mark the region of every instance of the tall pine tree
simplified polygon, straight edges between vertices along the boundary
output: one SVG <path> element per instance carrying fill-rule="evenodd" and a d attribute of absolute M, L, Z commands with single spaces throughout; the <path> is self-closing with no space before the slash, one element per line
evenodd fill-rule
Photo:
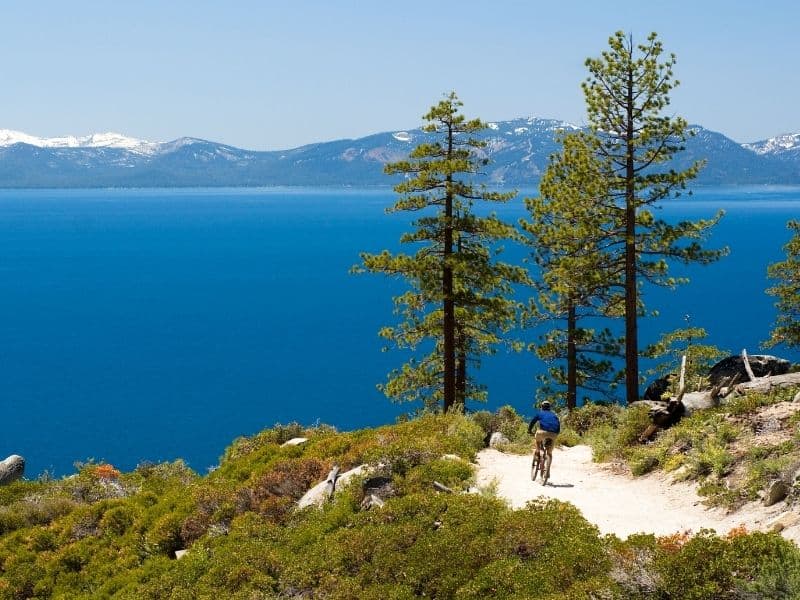
<path fill-rule="evenodd" d="M 606 181 L 596 155 L 596 138 L 582 133 L 570 133 L 562 136 L 563 151 L 552 156 L 540 182 L 540 196 L 524 200 L 531 219 L 520 221 L 538 271 L 533 283 L 538 293 L 533 300 L 532 311 L 540 322 L 563 322 L 547 332 L 533 348 L 537 355 L 548 363 L 549 369 L 541 378 L 540 396 L 551 400 L 564 398 L 569 410 L 577 405 L 578 389 L 608 397 L 618 382 L 619 375 L 612 359 L 621 355 L 620 342 L 608 328 L 599 329 L 585 324 L 590 320 L 596 326 L 598 318 L 616 315 L 621 310 L 622 272 L 606 252 L 606 245 L 615 232 L 607 230 L 614 222 L 614 208 L 602 200 L 607 196 Z"/>
<path fill-rule="evenodd" d="M 769 277 L 777 281 L 776 285 L 768 289 L 767 293 L 775 297 L 777 301 L 775 305 L 778 310 L 778 314 L 775 326 L 770 333 L 770 338 L 765 345 L 772 346 L 782 343 L 792 347 L 800 347 L 800 221 L 792 220 L 786 226 L 795 233 L 784 247 L 786 254 L 786 260 L 772 264 L 768 269 Z"/>
<path fill-rule="evenodd" d="M 473 212 L 474 202 L 506 202 L 515 194 L 490 191 L 473 183 L 472 179 L 487 162 L 477 151 L 486 144 L 474 135 L 487 126 L 478 119 L 468 120 L 458 112 L 463 103 L 451 92 L 423 117 L 427 123 L 423 128 L 433 139 L 414 148 L 408 159 L 387 165 L 385 169 L 388 174 L 403 174 L 406 179 L 394 187 L 400 198 L 387 212 L 409 211 L 422 213 L 413 223 L 414 230 L 402 236 L 401 243 L 417 246 L 415 254 L 363 253 L 361 271 L 376 272 L 405 279 L 410 289 L 395 299 L 396 312 L 403 318 L 397 326 L 383 328 L 379 334 L 398 347 L 424 353 L 421 358 L 414 358 L 390 374 L 388 382 L 381 387 L 388 396 L 400 400 L 421 400 L 429 406 L 441 402 L 444 410 L 462 409 L 467 399 L 483 399 L 485 392 L 472 375 L 482 356 L 492 352 L 502 340 L 502 336 L 515 322 L 517 306 L 511 299 L 512 285 L 526 279 L 525 269 L 497 261 L 498 242 L 516 236 L 515 229 L 493 215 L 479 216 Z"/>
<path fill-rule="evenodd" d="M 670 91 L 679 84 L 673 77 L 674 55 L 663 58 L 663 47 L 656 33 L 649 34 L 645 44 L 635 45 L 632 38 L 619 31 L 609 39 L 609 48 L 598 57 L 585 61 L 590 75 L 583 85 L 590 128 L 599 141 L 597 153 L 601 163 L 608 195 L 605 200 L 618 208 L 614 223 L 615 239 L 607 244 L 606 251 L 612 254 L 622 268 L 624 285 L 625 353 L 626 400 L 631 402 L 639 399 L 639 374 L 638 317 L 641 311 L 640 284 L 644 280 L 657 285 L 674 286 L 678 281 L 668 276 L 668 261 L 707 264 L 719 258 L 725 251 L 703 250 L 699 242 L 722 215 L 710 220 L 688 221 L 672 224 L 656 218 L 652 210 L 659 201 L 679 195 L 689 181 L 695 177 L 702 165 L 697 163 L 682 171 L 676 171 L 668 163 L 680 151 L 689 132 L 685 119 L 666 115 Z"/>

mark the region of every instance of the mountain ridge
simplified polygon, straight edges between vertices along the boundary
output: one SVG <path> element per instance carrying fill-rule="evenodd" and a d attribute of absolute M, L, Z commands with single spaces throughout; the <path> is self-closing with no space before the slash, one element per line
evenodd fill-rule
<path fill-rule="evenodd" d="M 418 128 L 381 132 L 362 137 L 319 142 L 285 150 L 267 151 L 248 150 L 199 138 L 185 137 L 165 142 L 153 142 L 110 132 L 78 136 L 43 138 L 8 129 L 0 129 L 0 188 L 191 187 L 240 186 L 388 186 L 399 180 L 382 174 L 384 164 L 405 158 L 413 147 L 431 136 Z M 695 135 L 687 139 L 685 151 L 678 154 L 671 167 L 684 168 L 696 160 L 708 161 L 697 180 L 698 184 L 800 184 L 800 134 L 786 134 L 747 144 L 741 144 L 717 132 L 692 124 Z M 535 185 L 547 165 L 549 156 L 558 150 L 557 133 L 562 130 L 577 130 L 581 128 L 562 120 L 529 117 L 491 122 L 479 136 L 487 145 L 477 152 L 490 161 L 480 179 L 492 185 Z"/>

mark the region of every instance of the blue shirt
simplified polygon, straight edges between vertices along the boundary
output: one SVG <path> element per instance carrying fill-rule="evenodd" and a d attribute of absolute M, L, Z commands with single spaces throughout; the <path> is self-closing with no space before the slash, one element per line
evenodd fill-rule
<path fill-rule="evenodd" d="M 560 431 L 560 422 L 556 414 L 549 410 L 539 410 L 537 409 L 528 427 L 528 433 L 530 434 L 535 424 L 539 421 L 539 427 L 544 431 L 558 434 Z"/>

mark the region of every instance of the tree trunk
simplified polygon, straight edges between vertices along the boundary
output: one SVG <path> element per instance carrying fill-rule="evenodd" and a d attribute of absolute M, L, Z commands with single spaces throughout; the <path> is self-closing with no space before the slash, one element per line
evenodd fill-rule
<path fill-rule="evenodd" d="M 462 333 L 457 336 L 457 348 L 458 348 L 456 360 L 456 397 L 455 401 L 457 409 L 463 411 L 465 405 L 466 395 L 467 372 L 466 363 L 467 359 L 464 345 L 465 341 Z"/>
<path fill-rule="evenodd" d="M 576 339 L 576 310 L 574 302 L 571 297 L 568 301 L 567 330 L 567 392 L 566 403 L 569 410 L 576 408 L 577 392 L 577 364 Z"/>
<path fill-rule="evenodd" d="M 457 334 L 456 335 L 456 376 L 455 385 L 456 389 L 455 394 L 455 408 L 463 413 L 465 407 L 467 388 L 467 337 L 465 332 L 463 323 L 456 323 Z M 462 239 L 459 234 L 456 244 L 456 252 L 460 254 L 462 251 Z"/>
<path fill-rule="evenodd" d="M 752 381 L 741 383 L 736 386 L 736 391 L 742 393 L 753 390 L 767 393 L 772 387 L 787 387 L 800 385 L 800 372 L 757 378 Z"/>
<path fill-rule="evenodd" d="M 626 399 L 628 404 L 639 400 L 638 345 L 638 314 L 636 267 L 636 211 L 634 157 L 634 125 L 633 70 L 629 65 L 626 105 L 627 113 L 626 133 L 625 212 L 626 241 L 625 243 L 625 347 Z"/>
<path fill-rule="evenodd" d="M 444 241 L 443 254 L 443 275 L 442 279 L 443 307 L 443 405 L 444 412 L 451 410 L 455 406 L 456 396 L 455 325 L 455 312 L 453 288 L 453 271 L 451 261 L 453 250 L 453 200 L 452 175 L 448 174 L 446 179 Z M 449 125 L 447 158 L 451 159 L 453 151 L 453 136 L 452 125 Z"/>

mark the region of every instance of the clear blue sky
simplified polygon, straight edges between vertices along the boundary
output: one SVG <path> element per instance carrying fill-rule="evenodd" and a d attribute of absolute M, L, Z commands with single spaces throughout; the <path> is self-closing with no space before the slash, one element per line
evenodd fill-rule
<path fill-rule="evenodd" d="M 800 130 L 800 34 L 800 4 L 793 1 L 736 2 L 729 0 L 618 1 L 408 0 L 182 1 L 29 1 L 0 7 L 3 88 L 0 127 L 45 136 L 111 131 L 158 141 L 189 135 L 254 149 L 284 149 L 307 143 L 417 126 L 421 115 L 447 91 L 457 90 L 468 116 L 499 120 L 532 115 L 584 122 L 580 83 L 585 77 L 584 58 L 600 54 L 612 32 L 621 29 L 640 39 L 655 29 L 678 60 L 676 73 L 682 84 L 673 94 L 673 112 L 743 142 Z"/>

